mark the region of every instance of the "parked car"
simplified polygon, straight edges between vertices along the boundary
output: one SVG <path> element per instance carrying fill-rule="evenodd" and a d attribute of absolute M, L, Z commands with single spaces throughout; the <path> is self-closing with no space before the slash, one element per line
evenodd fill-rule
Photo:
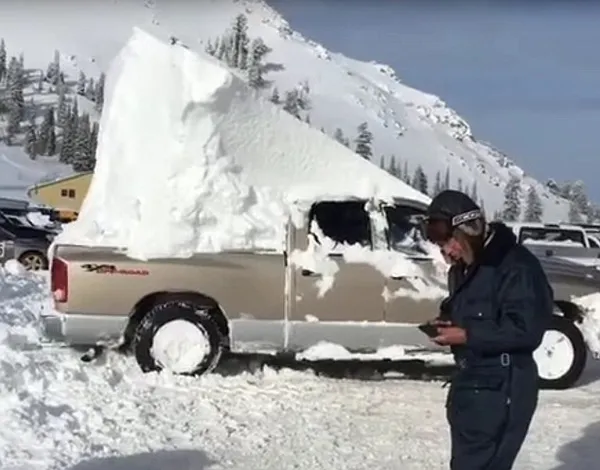
<path fill-rule="evenodd" d="M 36 232 L 22 233 L 18 234 L 0 225 L 0 264 L 12 259 L 16 259 L 28 270 L 36 271 L 48 269 L 48 263 L 47 252 L 52 239 L 48 238 L 47 234 Z"/>
<path fill-rule="evenodd" d="M 333 285 L 321 296 L 323 272 L 292 260 L 293 253 L 307 248 L 310 238 L 319 243 L 319 234 L 313 231 L 311 222 L 315 220 L 325 236 L 337 243 L 359 244 L 368 251 L 383 250 L 391 255 L 397 252 L 409 257 L 427 273 L 433 272 L 434 263 L 420 244 L 418 220 L 426 209 L 425 204 L 399 199 L 392 205 L 360 200 L 318 202 L 312 205 L 303 229 L 290 224 L 284 252 L 255 252 L 245 251 L 197 254 L 188 259 L 156 259 L 141 261 L 129 258 L 115 247 L 88 247 L 57 244 L 52 247 L 51 286 L 56 312 L 43 318 L 47 334 L 52 340 L 79 346 L 119 347 L 133 351 L 139 365 L 144 371 L 161 370 L 166 364 L 153 347 L 166 330 L 188 321 L 185 333 L 200 332 L 193 345 L 202 352 L 189 368 L 178 371 L 187 374 L 200 374 L 212 370 L 224 352 L 302 351 L 321 341 L 336 343 L 353 352 L 372 352 L 383 347 L 397 345 L 439 350 L 417 328 L 418 324 L 437 316 L 441 298 L 424 298 L 407 294 L 412 288 L 403 272 L 385 274 L 370 262 L 348 261 L 334 246 L 327 255 L 339 265 Z M 539 350 L 540 379 L 546 387 L 568 388 L 578 379 L 586 362 L 587 348 L 578 325 L 585 314 L 570 298 L 600 290 L 600 271 L 553 257 L 544 259 L 544 265 L 556 294 L 556 316 Z M 546 353 L 557 335 L 575 352 L 565 359 Z M 382 228 L 382 217 L 388 224 Z"/>
<path fill-rule="evenodd" d="M 0 213 L 12 224 L 19 227 L 31 227 L 46 230 L 57 234 L 61 229 L 55 210 L 35 207 L 29 207 L 24 209 L 8 208 L 4 208 L 0 209 Z"/>

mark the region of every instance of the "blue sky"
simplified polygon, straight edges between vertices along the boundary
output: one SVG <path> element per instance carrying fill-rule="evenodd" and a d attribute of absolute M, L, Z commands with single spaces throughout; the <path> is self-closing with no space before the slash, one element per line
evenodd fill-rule
<path fill-rule="evenodd" d="M 583 179 L 591 197 L 600 203 L 600 101 L 600 1 L 557 0 L 503 1 L 482 0 L 465 2 L 418 0 L 268 0 L 290 23 L 293 28 L 331 49 L 359 59 L 374 60 L 391 65 L 406 84 L 438 95 L 467 119 L 479 139 L 489 141 L 505 152 L 530 174 L 543 181 L 549 178 L 558 180 Z"/>

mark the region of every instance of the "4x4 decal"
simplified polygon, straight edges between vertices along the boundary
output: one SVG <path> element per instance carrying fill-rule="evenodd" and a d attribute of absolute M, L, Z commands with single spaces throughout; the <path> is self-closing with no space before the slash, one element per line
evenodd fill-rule
<path fill-rule="evenodd" d="M 102 274 L 111 274 L 134 275 L 140 275 L 144 276 L 149 274 L 149 271 L 145 269 L 126 269 L 118 268 L 117 266 L 108 264 L 84 264 L 80 266 L 87 272 L 92 272 Z"/>

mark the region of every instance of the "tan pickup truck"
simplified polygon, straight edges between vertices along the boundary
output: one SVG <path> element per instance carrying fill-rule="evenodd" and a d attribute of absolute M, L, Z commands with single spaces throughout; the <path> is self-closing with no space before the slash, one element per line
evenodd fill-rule
<path fill-rule="evenodd" d="M 72 345 L 93 345 L 132 350 L 141 368 L 146 371 L 168 368 L 176 373 L 199 374 L 213 370 L 224 351 L 245 352 L 263 352 L 302 351 L 322 341 L 338 344 L 354 352 L 373 352 L 384 347 L 396 345 L 427 348 L 436 348 L 415 326 L 436 316 L 441 296 L 430 298 L 411 294 L 411 285 L 402 274 L 385 273 L 372 262 L 347 259 L 333 247 L 328 256 L 339 265 L 332 284 L 326 292 L 320 292 L 323 274 L 291 261 L 293 253 L 307 249 L 310 236 L 319 243 L 318 237 L 310 228 L 315 220 L 322 234 L 341 245 L 359 244 L 369 250 L 400 252 L 410 257 L 427 273 L 433 272 L 434 263 L 419 243 L 418 220 L 426 206 L 416 201 L 398 200 L 393 205 L 361 200 L 317 202 L 311 206 L 303 229 L 289 224 L 285 252 L 227 252 L 196 255 L 187 259 L 155 259 L 145 262 L 128 258 L 116 248 L 54 245 L 51 255 L 51 288 L 57 313 L 43 317 L 46 333 L 52 340 Z M 587 349 L 577 325 L 583 315 L 574 304 L 558 298 L 556 321 L 551 331 L 565 337 L 574 352 L 571 361 L 559 371 L 548 352 L 545 343 L 540 348 L 539 361 L 541 378 L 549 386 L 567 388 L 578 378 L 585 363 Z M 583 282 L 580 277 L 555 269 L 554 286 L 561 296 L 575 292 L 579 295 L 597 290 L 599 282 Z"/>

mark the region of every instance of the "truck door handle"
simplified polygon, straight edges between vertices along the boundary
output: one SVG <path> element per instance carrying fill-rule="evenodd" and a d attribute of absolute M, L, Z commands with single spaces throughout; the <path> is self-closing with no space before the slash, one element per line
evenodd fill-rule
<path fill-rule="evenodd" d="M 302 269 L 301 273 L 302 275 L 303 276 L 308 277 L 319 276 L 319 274 L 307 269 Z"/>
<path fill-rule="evenodd" d="M 553 256 L 554 253 L 553 250 L 549 249 L 547 249 L 545 253 L 547 257 L 548 256 Z"/>
<path fill-rule="evenodd" d="M 405 278 L 405 276 L 399 275 L 395 276 L 391 276 L 390 278 L 393 280 L 404 280 Z"/>

